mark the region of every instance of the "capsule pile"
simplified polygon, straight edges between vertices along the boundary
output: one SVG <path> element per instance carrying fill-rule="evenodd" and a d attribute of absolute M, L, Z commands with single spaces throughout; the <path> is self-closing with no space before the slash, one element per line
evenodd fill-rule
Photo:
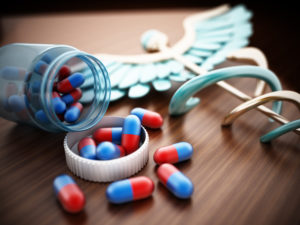
<path fill-rule="evenodd" d="M 79 101 L 82 96 L 82 91 L 80 87 L 84 82 L 85 78 L 83 74 L 78 72 L 72 73 L 70 68 L 66 65 L 63 65 L 59 70 L 56 76 L 56 80 L 53 85 L 52 99 L 52 103 L 55 112 L 57 116 L 62 122 L 73 123 L 78 120 L 83 109 L 83 105 Z M 34 72 L 42 76 L 48 67 L 48 66 L 52 59 L 46 54 L 36 64 L 34 68 Z M 41 122 L 45 123 L 49 122 L 45 113 L 43 110 L 40 110 L 35 113 L 35 118 Z M 36 84 L 36 87 L 31 88 L 36 89 L 38 93 L 40 84 Z"/>
<path fill-rule="evenodd" d="M 92 137 L 85 137 L 79 141 L 78 146 L 78 151 L 79 155 L 83 157 L 88 159 L 99 160 L 109 160 L 122 157 L 126 155 L 130 154 L 134 152 L 140 147 L 141 125 L 154 129 L 160 128 L 163 124 L 163 119 L 161 115 L 155 112 L 148 110 L 140 108 L 134 108 L 131 112 L 125 119 L 122 127 L 100 128 L 94 131 Z M 68 110 L 65 114 L 65 117 L 68 116 Z M 68 118 L 69 122 L 72 119 Z M 65 99 L 63 95 L 62 100 Z M 72 108 L 68 109 L 71 110 Z"/>
<path fill-rule="evenodd" d="M 140 145 L 141 123 L 138 117 L 134 115 L 128 115 L 125 119 L 123 127 L 99 128 L 93 133 L 92 137 L 85 137 L 79 141 L 78 146 L 78 151 L 79 155 L 83 157 L 88 159 L 101 160 L 109 160 L 122 157 L 126 155 L 130 154 L 134 152 L 138 149 Z"/>
<path fill-rule="evenodd" d="M 149 128 L 154 129 L 160 128 L 163 124 L 163 119 L 158 113 L 140 108 L 136 108 L 131 111 L 131 115 L 127 116 L 124 121 L 123 127 L 99 128 L 93 133 L 92 137 L 84 137 L 78 144 L 78 151 L 79 155 L 85 158 L 95 160 L 111 160 L 125 156 L 134 152 L 139 148 L 140 144 L 141 124 Z M 187 142 L 180 142 L 168 146 L 162 147 L 156 150 L 153 156 L 154 161 L 159 165 L 156 171 L 157 176 L 160 182 L 176 197 L 182 199 L 190 198 L 194 190 L 194 186 L 190 179 L 175 167 L 174 164 L 190 159 L 193 153 L 193 148 L 191 144 Z M 144 176 L 138 176 L 113 182 L 106 188 L 106 196 L 109 202 L 116 204 L 121 204 L 150 197 L 154 190 L 155 186 L 153 180 Z"/>

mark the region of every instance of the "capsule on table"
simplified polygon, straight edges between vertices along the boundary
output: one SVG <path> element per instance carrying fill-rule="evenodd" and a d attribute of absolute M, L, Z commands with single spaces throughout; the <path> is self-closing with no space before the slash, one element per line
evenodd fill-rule
<path fill-rule="evenodd" d="M 140 108 L 134 108 L 131 112 L 132 115 L 136 115 L 140 120 L 143 126 L 154 129 L 160 128 L 163 124 L 163 119 L 161 115 L 159 113 L 151 111 L 146 109 Z"/>
<path fill-rule="evenodd" d="M 82 92 L 80 88 L 77 88 L 75 89 L 69 93 L 62 96 L 61 99 L 66 105 L 71 104 L 79 100 L 82 96 Z"/>
<path fill-rule="evenodd" d="M 71 72 L 70 68 L 67 66 L 65 65 L 61 67 L 58 73 L 58 80 L 61 81 L 68 77 L 69 75 L 70 77 Z"/>
<path fill-rule="evenodd" d="M 53 91 L 55 92 L 52 92 L 52 102 L 54 109 L 55 113 L 59 114 L 63 113 L 66 109 L 66 103 L 63 101 L 62 100 L 60 96 L 57 92 Z"/>
<path fill-rule="evenodd" d="M 178 143 L 157 149 L 154 155 L 154 161 L 158 164 L 167 163 L 171 163 L 171 164 L 183 161 L 191 158 L 191 157 L 193 153 L 193 149 L 192 145 L 186 142 L 180 142 Z"/>
<path fill-rule="evenodd" d="M 84 208 L 85 202 L 85 197 L 83 193 L 73 179 L 69 176 L 65 174 L 56 177 L 53 183 L 53 186 L 55 194 L 57 198 L 65 210 L 71 213 L 75 213 L 79 212 Z"/>
<path fill-rule="evenodd" d="M 76 121 L 80 116 L 80 114 L 83 108 L 82 104 L 78 102 L 74 103 L 66 110 L 66 111 L 64 115 L 64 117 L 65 121 L 70 122 L 68 123 Z"/>
<path fill-rule="evenodd" d="M 126 154 L 129 154 L 133 152 L 138 149 L 140 140 L 141 124 L 141 123 L 138 117 L 134 115 L 130 115 L 125 118 L 123 126 L 122 141 L 122 146 L 125 148 Z"/>
<path fill-rule="evenodd" d="M 95 141 L 91 138 L 90 137 L 86 137 L 82 139 L 81 139 L 79 143 L 78 144 L 78 149 L 79 155 L 85 158 L 90 159 L 96 159 L 96 145 Z"/>
<path fill-rule="evenodd" d="M 115 143 L 105 141 L 99 144 L 96 149 L 96 155 L 98 159 L 103 160 L 109 160 L 121 157 L 125 155 L 125 151 L 123 147 L 119 145 L 113 144 Z"/>
<path fill-rule="evenodd" d="M 82 85 L 83 84 L 85 79 L 83 74 L 79 73 L 75 73 L 73 74 L 61 81 L 57 84 L 57 90 L 62 93 L 68 93 L 74 89 Z"/>
<path fill-rule="evenodd" d="M 154 185 L 153 181 L 149 178 L 144 176 L 138 176 L 140 177 L 136 177 L 128 179 L 117 181 L 110 184 L 107 189 L 106 192 L 107 199 L 112 203 L 119 204 L 133 201 L 150 197 L 154 190 Z"/>
<path fill-rule="evenodd" d="M 47 68 L 48 68 L 48 64 L 45 62 L 40 60 L 40 61 L 37 62 L 34 67 L 34 72 L 39 73 L 37 74 L 43 75 Z"/>
<path fill-rule="evenodd" d="M 112 128 L 100 128 L 95 131 L 93 135 L 93 139 L 97 142 L 99 143 L 105 141 L 107 141 L 112 142 L 116 144 L 121 144 L 122 132 L 122 128 L 120 127 L 114 127 Z"/>
<path fill-rule="evenodd" d="M 194 189 L 192 182 L 181 172 L 174 166 L 171 164 L 166 163 L 161 165 L 160 165 L 157 171 L 158 179 L 159 177 L 160 182 L 166 186 L 168 190 L 172 192 L 176 197 L 183 199 L 189 198 L 192 194 Z"/>

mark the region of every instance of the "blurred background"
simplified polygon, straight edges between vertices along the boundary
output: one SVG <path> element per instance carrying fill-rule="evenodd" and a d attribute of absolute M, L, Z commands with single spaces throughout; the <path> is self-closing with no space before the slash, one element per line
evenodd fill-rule
<path fill-rule="evenodd" d="M 211 8 L 226 3 L 233 5 L 244 3 L 254 14 L 252 21 L 254 28 L 254 34 L 251 38 L 250 45 L 260 48 L 267 56 L 271 69 L 282 79 L 289 89 L 300 92 L 300 82 L 298 73 L 300 66 L 297 59 L 300 48 L 298 42 L 300 36 L 299 27 L 299 22 L 298 7 L 291 1 L 282 1 L 278 2 L 272 1 L 225 1 L 212 0 L 208 1 L 192 0 L 173 1 L 175 0 L 155 1 L 128 0 L 124 1 L 118 0 L 111 1 L 89 0 L 74 0 L 70 1 L 54 0 L 49 1 L 17 0 L 10 0 L 5 2 L 5 7 L 1 6 L 0 40 L 1 46 L 16 41 L 23 42 L 33 41 L 37 41 L 33 38 L 26 38 L 27 35 L 16 40 L 9 37 L 9 33 L 16 28 L 16 23 L 28 18 L 28 16 L 37 20 L 41 19 L 41 16 L 46 15 L 55 18 L 55 16 L 87 14 L 91 15 L 112 13 L 114 20 L 117 20 L 119 15 L 123 12 L 130 12 L 134 13 L 151 11 L 152 13 L 156 11 L 161 13 L 193 9 L 196 13 L 198 9 Z M 88 23 L 84 26 L 93 26 L 93 29 L 99 29 L 94 23 Z M 116 49 L 111 49 L 111 53 L 118 53 L 117 45 Z M 68 27 L 65 27 L 65 32 L 68 32 Z M 32 36 L 29 29 L 27 34 Z M 138 21 L 132 21 L 132 23 L 138 23 Z M 126 24 L 130 27 L 134 24 Z M 41 26 L 41 30 L 47 29 Z M 85 49 L 91 53 L 91 49 Z M 97 41 L 102 42 L 100 37 Z M 18 20 L 12 20 L 10 19 L 18 18 Z M 100 28 L 106 24 L 101 24 Z M 118 33 L 117 28 L 114 33 Z M 148 26 L 143 29 L 148 29 Z M 80 35 L 80 30 L 77 34 Z"/>

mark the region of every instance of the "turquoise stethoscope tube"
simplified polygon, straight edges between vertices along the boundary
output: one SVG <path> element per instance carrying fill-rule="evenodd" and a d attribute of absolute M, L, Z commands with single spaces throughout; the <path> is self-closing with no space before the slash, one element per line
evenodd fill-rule
<path fill-rule="evenodd" d="M 195 77 L 182 85 L 175 93 L 172 98 L 169 105 L 169 115 L 180 115 L 185 113 L 196 106 L 200 101 L 201 99 L 192 97 L 195 94 L 206 87 L 223 80 L 226 80 L 231 78 L 246 77 L 255 78 L 263 80 L 269 85 L 272 91 L 277 91 L 282 90 L 281 84 L 279 80 L 275 74 L 271 71 L 257 66 L 236 66 L 234 67 L 224 68 L 212 71 L 204 75 L 199 76 Z M 273 103 L 273 111 L 280 114 L 282 105 L 282 101 L 277 101 Z"/>
<path fill-rule="evenodd" d="M 294 130 L 298 128 L 300 128 L 300 118 L 299 120 L 295 120 L 286 124 L 283 125 L 262 136 L 261 135 L 260 141 L 263 143 L 265 143 L 269 142 L 274 139 L 290 131 Z"/>

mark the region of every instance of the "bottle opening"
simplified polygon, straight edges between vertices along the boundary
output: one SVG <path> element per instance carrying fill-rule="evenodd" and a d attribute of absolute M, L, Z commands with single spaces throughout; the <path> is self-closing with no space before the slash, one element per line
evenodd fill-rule
<path fill-rule="evenodd" d="M 68 51 L 57 56 L 51 52 L 47 52 L 40 57 L 36 62 L 27 83 L 28 96 L 32 113 L 38 126 L 49 131 L 82 131 L 90 128 L 99 122 L 106 112 L 110 98 L 110 81 L 106 70 L 102 63 L 96 58 L 86 53 L 76 50 L 72 51 Z"/>

